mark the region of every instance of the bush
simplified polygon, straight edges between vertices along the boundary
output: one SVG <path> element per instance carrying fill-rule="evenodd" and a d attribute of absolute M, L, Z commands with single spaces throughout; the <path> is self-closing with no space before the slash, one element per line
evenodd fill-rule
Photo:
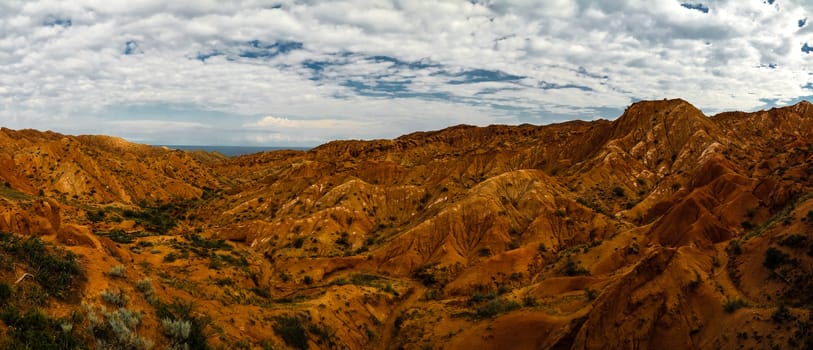
<path fill-rule="evenodd" d="M 728 313 L 732 313 L 741 308 L 744 307 L 748 306 L 748 304 L 745 300 L 738 298 L 735 298 L 731 299 L 726 299 L 723 305 L 724 311 Z"/>
<path fill-rule="evenodd" d="M 103 306 L 98 313 L 95 308 L 85 305 L 87 312 L 87 318 L 89 322 L 91 334 L 95 337 L 98 349 L 118 349 L 147 350 L 152 348 L 153 342 L 147 338 L 139 337 L 136 332 L 141 323 L 143 316 L 140 311 L 134 311 L 123 308 L 119 308 L 113 311 L 108 312 Z"/>
<path fill-rule="evenodd" d="M 807 237 L 803 235 L 797 234 L 792 235 L 788 236 L 781 240 L 779 244 L 783 246 L 794 248 L 799 248 L 803 247 L 805 242 L 807 241 Z"/>
<path fill-rule="evenodd" d="M 169 214 L 176 208 L 170 204 L 168 204 L 163 206 L 155 208 L 148 207 L 143 209 L 142 211 L 124 210 L 123 214 L 127 218 L 133 219 L 147 230 L 161 234 L 165 234 L 174 227 L 175 227 L 177 223 L 174 217 Z"/>
<path fill-rule="evenodd" d="M 90 210 L 86 212 L 86 216 L 88 220 L 95 223 L 96 222 L 100 222 L 104 220 L 106 216 L 106 213 L 102 210 Z"/>
<path fill-rule="evenodd" d="M 598 294 L 599 293 L 595 290 L 589 288 L 585 290 L 585 295 L 588 300 L 594 300 L 597 298 Z"/>
<path fill-rule="evenodd" d="M 192 326 L 191 322 L 184 320 L 173 320 L 169 318 L 165 318 L 161 320 L 164 332 L 164 333 L 171 341 L 172 346 L 169 348 L 182 348 L 180 345 L 185 343 L 191 332 Z"/>
<path fill-rule="evenodd" d="M 742 249 L 739 241 L 737 240 L 732 239 L 729 244 L 729 248 L 730 250 L 733 255 L 739 255 L 742 253 Z"/>
<path fill-rule="evenodd" d="M 786 307 L 785 303 L 780 301 L 778 305 L 776 310 L 772 314 L 771 319 L 776 323 L 781 323 L 795 319 L 794 315 L 790 313 L 789 309 Z"/>
<path fill-rule="evenodd" d="M 568 257 L 565 264 L 565 266 L 563 269 L 563 273 L 568 276 L 587 275 L 588 271 L 582 267 L 569 256 Z"/>
<path fill-rule="evenodd" d="M 539 305 L 537 301 L 534 297 L 530 295 L 527 295 L 523 297 L 523 303 L 522 303 L 524 307 L 534 307 Z"/>
<path fill-rule="evenodd" d="M 770 246 L 766 252 L 766 256 L 763 262 L 764 266 L 769 269 L 773 269 L 787 262 L 789 257 L 788 255 L 780 250 Z"/>
<path fill-rule="evenodd" d="M 65 320 L 59 320 L 51 319 L 37 310 L 29 310 L 22 314 L 15 308 L 5 308 L 0 317 L 7 327 L 4 336 L 0 341 L 0 347 L 7 349 L 79 349 L 84 347 L 79 337 L 74 330 L 72 324 Z"/>
<path fill-rule="evenodd" d="M 220 239 L 216 240 L 208 240 L 196 234 L 190 237 L 193 246 L 208 249 L 215 249 L 230 250 L 234 248 L 224 240 Z"/>
<path fill-rule="evenodd" d="M 274 331 L 290 346 L 296 349 L 308 349 L 308 338 L 301 320 L 299 318 L 292 316 L 278 316 L 274 318 L 276 323 L 273 326 Z"/>
<path fill-rule="evenodd" d="M 172 321 L 181 321 L 188 322 L 190 326 L 189 334 L 184 342 L 174 345 L 178 348 L 198 349 L 205 350 L 209 348 L 204 330 L 210 321 L 208 318 L 198 317 L 193 316 L 194 304 L 190 303 L 186 303 L 177 299 L 171 303 L 164 303 L 157 301 L 152 305 L 155 305 L 157 315 L 162 321 L 166 319 Z"/>
<path fill-rule="evenodd" d="M 481 306 L 476 309 L 475 316 L 478 318 L 490 318 L 500 314 L 512 311 L 521 307 L 516 301 L 509 301 L 501 299 L 494 299 Z"/>
<path fill-rule="evenodd" d="M 162 261 L 168 263 L 169 263 L 173 262 L 177 260 L 179 256 L 174 252 L 170 252 L 162 258 Z"/>
<path fill-rule="evenodd" d="M 71 295 L 70 291 L 75 289 L 80 282 L 84 281 L 84 275 L 75 255 L 71 252 L 67 252 L 61 249 L 47 249 L 42 241 L 36 237 L 23 240 L 11 234 L 5 233 L 0 233 L 0 250 L 22 262 L 35 272 L 34 279 L 49 295 L 61 298 Z"/>
<path fill-rule="evenodd" d="M 137 290 L 145 294 L 153 292 L 154 290 L 151 284 L 151 279 L 149 278 L 144 278 L 144 279 L 137 281 L 135 286 Z"/>
<path fill-rule="evenodd" d="M 129 303 L 129 298 L 121 289 L 115 290 L 109 289 L 101 292 L 100 295 L 103 300 L 108 303 L 117 307 L 124 307 Z"/>
<path fill-rule="evenodd" d="M 616 197 L 623 197 L 625 196 L 625 192 L 624 189 L 619 186 L 617 186 L 612 189 L 613 193 Z"/>
<path fill-rule="evenodd" d="M 124 265 L 119 265 L 112 267 L 108 274 L 113 277 L 120 278 L 125 278 L 126 268 Z"/>

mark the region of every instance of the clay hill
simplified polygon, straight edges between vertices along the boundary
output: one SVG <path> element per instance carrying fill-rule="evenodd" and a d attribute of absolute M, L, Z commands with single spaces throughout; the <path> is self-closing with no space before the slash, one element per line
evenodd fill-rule
<path fill-rule="evenodd" d="M 636 102 L 614 121 L 574 122 L 542 126 L 457 126 L 438 131 L 414 133 L 390 140 L 332 142 L 307 151 L 278 151 L 231 158 L 140 145 L 105 136 L 71 136 L 28 130 L 0 129 L 0 348 L 183 349 L 674 349 L 813 348 L 813 106 L 809 102 L 752 113 L 730 112 L 708 117 L 684 100 Z"/>

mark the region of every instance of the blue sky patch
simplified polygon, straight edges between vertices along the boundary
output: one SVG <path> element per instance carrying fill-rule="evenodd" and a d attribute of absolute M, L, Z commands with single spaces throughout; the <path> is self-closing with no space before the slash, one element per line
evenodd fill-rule
<path fill-rule="evenodd" d="M 140 52 L 139 47 L 136 41 L 130 40 L 125 43 L 125 47 L 123 53 L 125 55 L 130 55 L 135 54 Z"/>
<path fill-rule="evenodd" d="M 225 55 L 223 53 L 217 50 L 214 50 L 207 53 L 205 53 L 199 52 L 196 57 L 196 59 L 202 62 L 203 62 L 212 57 Z"/>
<path fill-rule="evenodd" d="M 45 26 L 59 26 L 67 28 L 72 26 L 72 20 L 69 18 L 63 18 L 58 16 L 48 15 L 43 22 L 44 27 Z"/>
<path fill-rule="evenodd" d="M 802 89 L 811 90 L 813 90 L 813 83 L 809 82 L 804 85 L 801 86 Z"/>
<path fill-rule="evenodd" d="M 448 81 L 448 84 L 456 85 L 486 82 L 508 82 L 523 79 L 524 77 L 507 73 L 497 70 L 473 69 L 450 75 L 453 77 L 458 79 Z"/>
<path fill-rule="evenodd" d="M 813 52 L 813 47 L 809 46 L 808 43 L 804 43 L 804 44 L 801 49 L 801 51 L 805 53 L 809 53 Z"/>
<path fill-rule="evenodd" d="M 279 55 L 288 53 L 296 50 L 300 50 L 304 47 L 303 43 L 294 41 L 280 41 L 269 44 L 264 43 L 258 40 L 253 40 L 248 42 L 249 48 L 240 52 L 238 56 L 243 58 L 262 59 L 272 58 Z"/>
<path fill-rule="evenodd" d="M 542 80 L 538 85 L 538 87 L 544 90 L 567 89 L 576 89 L 589 92 L 589 91 L 593 91 L 595 90 L 587 86 L 580 85 L 574 84 L 565 84 L 549 83 Z"/>
<path fill-rule="evenodd" d="M 368 61 L 377 62 L 375 63 L 386 62 L 391 63 L 391 67 L 400 68 L 407 68 L 413 70 L 425 69 L 430 68 L 437 68 L 441 66 L 432 62 L 428 60 L 422 60 L 407 62 L 393 57 L 387 56 L 380 56 L 372 56 L 367 58 Z"/>
<path fill-rule="evenodd" d="M 695 10 L 705 13 L 709 13 L 709 8 L 701 3 L 681 3 L 681 6 L 688 9 Z"/>
<path fill-rule="evenodd" d="M 799 20 L 798 21 L 798 27 L 800 28 L 804 27 L 805 23 L 806 25 L 807 19 L 808 18 L 804 18 Z"/>

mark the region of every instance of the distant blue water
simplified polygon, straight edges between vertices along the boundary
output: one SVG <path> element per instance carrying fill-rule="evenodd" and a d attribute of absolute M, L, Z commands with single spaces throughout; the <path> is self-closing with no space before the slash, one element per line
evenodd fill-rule
<path fill-rule="evenodd" d="M 160 147 L 166 147 L 171 149 L 175 149 L 189 151 L 196 151 L 200 150 L 208 152 L 218 152 L 229 157 L 277 150 L 306 150 L 311 149 L 306 147 L 273 147 L 251 146 L 204 146 L 182 145 L 156 145 Z"/>

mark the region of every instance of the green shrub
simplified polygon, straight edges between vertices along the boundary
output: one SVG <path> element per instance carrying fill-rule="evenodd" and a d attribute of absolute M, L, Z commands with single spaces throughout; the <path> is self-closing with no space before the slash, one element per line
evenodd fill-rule
<path fill-rule="evenodd" d="M 0 233 L 0 250 L 28 266 L 34 272 L 34 279 L 49 295 L 61 298 L 71 295 L 70 291 L 76 289 L 80 283 L 84 281 L 84 275 L 75 255 L 71 252 L 67 252 L 61 249 L 53 248 L 49 250 L 39 238 L 35 237 L 23 240 L 11 234 L 5 233 Z"/>
<path fill-rule="evenodd" d="M 732 298 L 734 299 L 728 298 L 730 299 L 726 299 L 723 305 L 724 311 L 728 313 L 732 313 L 741 308 L 744 307 L 748 306 L 748 303 L 744 300 L 740 298 Z"/>
<path fill-rule="evenodd" d="M 192 323 L 186 320 L 174 320 L 169 318 L 165 318 L 161 320 L 164 333 L 171 341 L 170 349 L 183 349 L 183 344 L 185 344 L 191 333 L 192 327 Z"/>
<path fill-rule="evenodd" d="M 224 240 L 220 239 L 214 240 L 208 240 L 196 234 L 195 234 L 190 237 L 193 246 L 208 249 L 213 249 L 230 250 L 234 248 Z"/>
<path fill-rule="evenodd" d="M 281 337 L 286 344 L 296 349 L 308 349 L 308 338 L 301 320 L 299 318 L 292 316 L 278 316 L 274 318 L 275 322 L 273 326 L 274 331 Z"/>
<path fill-rule="evenodd" d="M 84 347 L 72 324 L 66 320 L 55 320 L 49 318 L 38 310 L 30 309 L 23 313 L 13 307 L 9 307 L 0 312 L 0 318 L 8 328 L 0 342 L 0 347 L 6 349 L 80 349 Z"/>
<path fill-rule="evenodd" d="M 140 350 L 147 350 L 152 348 L 153 342 L 149 339 L 138 336 L 137 330 L 141 323 L 143 316 L 140 311 L 134 311 L 123 308 L 119 308 L 112 311 L 108 311 L 103 307 L 99 310 L 89 306 L 85 305 L 90 332 L 96 340 L 96 348 L 101 349 L 117 349 Z"/>
<path fill-rule="evenodd" d="M 204 331 L 211 320 L 207 317 L 197 317 L 193 315 L 194 304 L 181 301 L 177 299 L 171 303 L 165 303 L 158 301 L 154 303 L 157 315 L 162 321 L 165 319 L 173 321 L 188 321 L 190 326 L 189 334 L 185 341 L 180 344 L 176 344 L 177 347 L 183 348 L 207 350 L 209 347 Z"/>
<path fill-rule="evenodd" d="M 477 308 L 474 315 L 478 318 L 490 318 L 500 314 L 509 312 L 521 307 L 516 301 L 509 301 L 502 299 L 494 299 Z"/>
<path fill-rule="evenodd" d="M 780 250 L 773 247 L 769 247 L 766 252 L 766 256 L 763 262 L 764 266 L 769 269 L 773 269 L 787 262 L 789 258 L 788 254 L 785 253 Z"/>
<path fill-rule="evenodd" d="M 106 302 L 117 307 L 125 307 L 129 301 L 129 297 L 120 289 L 115 290 L 107 289 L 100 293 L 101 298 Z"/>
<path fill-rule="evenodd" d="M 100 222 L 104 220 L 106 216 L 106 213 L 102 210 L 90 210 L 86 212 L 86 216 L 88 220 L 95 223 L 96 222 Z"/>
<path fill-rule="evenodd" d="M 597 298 L 598 294 L 599 293 L 595 290 L 589 288 L 585 290 L 585 295 L 588 300 L 594 300 Z"/>
<path fill-rule="evenodd" d="M 308 326 L 308 331 L 316 337 L 316 344 L 323 348 L 336 349 L 338 344 L 335 339 L 335 331 L 324 325 L 318 325 L 312 324 Z"/>
<path fill-rule="evenodd" d="M 173 205 L 169 204 L 157 208 L 149 207 L 144 208 L 140 211 L 128 210 L 124 210 L 123 214 L 126 218 L 133 219 L 147 230 L 161 234 L 165 234 L 170 230 L 175 227 L 177 223 L 171 212 L 176 209 Z"/>
<path fill-rule="evenodd" d="M 126 268 L 124 265 L 117 265 L 113 267 L 112 267 L 108 274 L 113 277 L 120 278 L 125 278 Z"/>
<path fill-rule="evenodd" d="M 532 296 L 531 295 L 527 295 L 523 297 L 523 303 L 522 303 L 524 307 L 534 307 L 539 305 L 537 300 Z"/>
<path fill-rule="evenodd" d="M 740 255 L 742 253 L 742 249 L 739 240 L 733 239 L 729 242 L 729 248 L 732 254 L 736 256 L 736 255 Z"/>
<path fill-rule="evenodd" d="M 174 252 L 170 252 L 162 258 L 162 261 L 168 263 L 169 263 L 173 262 L 177 260 L 179 256 Z"/>
<path fill-rule="evenodd" d="M 773 322 L 777 323 L 781 323 L 795 319 L 795 317 L 789 310 L 786 306 L 785 303 L 780 301 L 777 306 L 777 309 L 772 313 L 771 318 Z"/>
<path fill-rule="evenodd" d="M 580 265 L 569 256 L 568 255 L 565 265 L 563 269 L 563 273 L 568 276 L 587 275 L 589 272 Z"/>
<path fill-rule="evenodd" d="M 792 235 L 788 236 L 781 240 L 779 244 L 783 246 L 794 248 L 800 248 L 804 246 L 806 241 L 807 241 L 807 237 L 803 235 L 797 234 Z"/>

